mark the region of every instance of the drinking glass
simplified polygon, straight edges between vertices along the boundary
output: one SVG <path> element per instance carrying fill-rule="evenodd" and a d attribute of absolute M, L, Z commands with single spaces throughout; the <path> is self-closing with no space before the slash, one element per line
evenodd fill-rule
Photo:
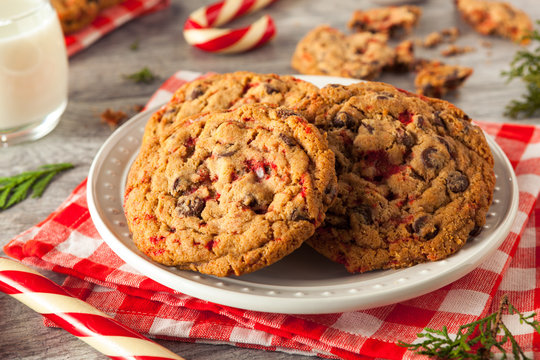
<path fill-rule="evenodd" d="M 0 146 L 7 146 L 43 137 L 55 128 L 67 104 L 68 72 L 68 63 L 64 39 L 57 15 L 48 0 L 0 0 Z"/>

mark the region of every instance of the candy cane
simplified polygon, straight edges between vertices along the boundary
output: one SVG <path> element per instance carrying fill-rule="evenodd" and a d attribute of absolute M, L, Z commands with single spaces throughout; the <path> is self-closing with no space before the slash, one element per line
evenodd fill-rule
<path fill-rule="evenodd" d="M 226 53 L 234 53 L 246 51 L 262 45 L 272 39 L 275 33 L 275 25 L 271 17 L 266 15 L 250 25 L 246 27 L 238 29 L 220 29 L 214 28 L 224 24 L 236 18 L 264 7 L 278 0 L 225 0 L 197 10 L 190 15 L 184 26 L 184 37 L 189 44 L 209 52 Z"/>
<path fill-rule="evenodd" d="M 52 321 L 105 355 L 113 359 L 161 360 L 184 359 L 169 350 L 126 327 L 90 305 L 70 295 L 62 288 L 52 281 L 31 269 L 10 259 L 0 258 L 0 290 L 15 298 Z"/>

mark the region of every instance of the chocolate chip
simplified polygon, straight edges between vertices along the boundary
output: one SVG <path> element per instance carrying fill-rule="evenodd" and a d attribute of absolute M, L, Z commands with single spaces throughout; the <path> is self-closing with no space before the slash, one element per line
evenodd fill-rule
<path fill-rule="evenodd" d="M 354 121 L 352 116 L 348 113 L 344 111 L 339 111 L 335 116 L 332 121 L 332 122 L 335 127 L 344 127 L 344 126 L 351 129 L 354 127 Z"/>
<path fill-rule="evenodd" d="M 310 221 L 310 218 L 305 214 L 303 210 L 299 210 L 298 208 L 295 208 L 289 216 L 289 220 L 294 221 Z"/>
<path fill-rule="evenodd" d="M 291 116 L 300 116 L 300 114 L 292 110 L 288 109 L 281 108 L 277 110 L 277 115 L 282 118 L 285 118 Z"/>
<path fill-rule="evenodd" d="M 199 97 L 204 94 L 204 91 L 201 86 L 196 86 L 190 93 L 187 97 L 187 101 L 188 99 L 189 101 L 197 99 Z"/>
<path fill-rule="evenodd" d="M 434 238 L 439 232 L 439 228 L 437 225 L 429 226 L 428 225 L 431 216 L 426 215 L 422 215 L 416 219 L 412 225 L 412 230 L 424 240 L 430 240 Z"/>
<path fill-rule="evenodd" d="M 428 147 L 422 151 L 421 156 L 422 160 L 426 166 L 426 167 L 431 168 L 435 168 L 437 169 L 443 166 L 443 162 L 440 160 L 443 160 L 439 158 L 437 149 L 433 147 Z"/>
<path fill-rule="evenodd" d="M 238 152 L 238 148 L 236 148 L 235 149 L 234 144 L 229 144 L 228 143 L 227 148 L 224 152 L 218 154 L 217 156 L 218 158 L 225 157 L 229 157 L 233 155 Z"/>
<path fill-rule="evenodd" d="M 410 174 L 411 176 L 412 177 L 416 179 L 421 181 L 425 181 L 425 178 L 416 171 L 415 170 L 411 168 Z"/>
<path fill-rule="evenodd" d="M 397 132 L 396 140 L 398 144 L 403 144 L 405 147 L 410 148 L 414 146 L 416 142 L 414 136 L 408 132 L 398 127 Z"/>
<path fill-rule="evenodd" d="M 425 226 L 429 218 L 427 215 L 424 215 L 417 218 L 412 225 L 412 228 L 415 233 L 419 234 L 424 226 Z"/>
<path fill-rule="evenodd" d="M 258 204 L 258 202 L 254 195 L 250 194 L 247 194 L 242 201 L 242 204 L 245 206 L 252 208 L 252 207 L 256 207 Z"/>
<path fill-rule="evenodd" d="M 416 116 L 416 118 L 417 126 L 422 129 L 423 129 L 425 124 L 425 119 L 421 116 L 420 115 Z"/>
<path fill-rule="evenodd" d="M 188 216 L 199 217 L 204 209 L 206 204 L 204 200 L 198 197 L 192 198 L 185 197 L 178 199 L 177 206 L 178 213 L 182 216 Z"/>
<path fill-rule="evenodd" d="M 286 145 L 291 146 L 296 146 L 297 144 L 295 140 L 291 136 L 281 133 L 278 136 Z"/>
<path fill-rule="evenodd" d="M 267 94 L 272 94 L 281 92 L 278 89 L 271 85 L 266 83 L 265 85 L 264 83 L 264 87 Z"/>
<path fill-rule="evenodd" d="M 361 204 L 353 209 L 352 208 L 353 213 L 359 214 L 363 220 L 365 224 L 369 225 L 373 224 L 373 220 L 372 211 L 370 207 L 366 204 Z"/>
<path fill-rule="evenodd" d="M 451 192 L 456 193 L 460 193 L 466 191 L 469 186 L 469 180 L 467 176 L 461 172 L 459 171 L 453 171 L 448 174 L 448 175 L 446 183 L 447 183 L 447 187 Z"/>
<path fill-rule="evenodd" d="M 441 112 L 440 111 L 436 111 L 434 114 L 433 120 L 433 124 L 437 126 L 443 127 L 446 131 L 447 128 L 445 123 L 443 119 L 440 115 Z"/>

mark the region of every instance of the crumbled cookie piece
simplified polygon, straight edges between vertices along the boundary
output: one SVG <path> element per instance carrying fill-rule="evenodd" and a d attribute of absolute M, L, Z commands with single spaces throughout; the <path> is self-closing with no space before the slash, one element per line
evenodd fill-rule
<path fill-rule="evenodd" d="M 116 128 L 117 127 L 124 121 L 128 118 L 128 116 L 124 111 L 118 110 L 113 110 L 109 108 L 108 108 L 100 114 L 101 122 L 107 124 L 112 129 Z"/>
<path fill-rule="evenodd" d="M 475 30 L 484 35 L 496 35 L 501 36 L 522 44 L 528 44 L 531 40 L 525 37 L 533 30 L 533 25 L 530 18 L 524 11 L 520 10 L 505 2 L 501 2 L 481 0 L 456 0 L 457 9 L 463 17 Z"/>
<path fill-rule="evenodd" d="M 360 32 L 347 36 L 335 28 L 324 25 L 312 30 L 298 43 L 291 62 L 292 67 L 303 74 L 324 75 L 329 75 L 365 79 L 375 79 L 385 67 L 392 67 L 396 52 L 387 44 L 388 39 L 386 35 L 378 33 Z"/>
<path fill-rule="evenodd" d="M 445 38 L 446 41 L 452 43 L 453 43 L 456 41 L 460 34 L 459 29 L 455 27 L 451 27 L 442 30 L 441 33 Z"/>
<path fill-rule="evenodd" d="M 423 41 L 423 46 L 427 48 L 432 48 L 440 44 L 444 41 L 442 34 L 439 32 L 433 32 L 429 34 L 428 34 Z"/>
<path fill-rule="evenodd" d="M 472 68 L 454 65 L 449 65 L 436 61 L 434 62 L 427 62 L 420 67 L 415 79 L 416 93 L 427 96 L 440 98 L 447 93 L 454 90 L 463 85 L 465 81 L 473 72 Z"/>
<path fill-rule="evenodd" d="M 451 44 L 445 49 L 441 51 L 441 55 L 447 57 L 458 55 L 466 53 L 475 51 L 476 50 L 472 47 L 468 46 L 458 46 L 454 44 Z"/>
<path fill-rule="evenodd" d="M 417 23 L 422 13 L 421 8 L 410 5 L 404 6 L 394 6 L 355 11 L 349 21 L 348 26 L 355 31 L 359 32 L 368 31 L 375 33 L 384 33 L 391 37 L 399 37 L 410 33 L 412 29 Z"/>
<path fill-rule="evenodd" d="M 414 69 L 415 62 L 414 49 L 414 45 L 413 41 L 409 40 L 405 40 L 397 45 L 394 50 L 395 50 L 395 56 L 393 64 L 391 68 L 393 71 L 402 72 L 406 72 L 410 71 Z"/>

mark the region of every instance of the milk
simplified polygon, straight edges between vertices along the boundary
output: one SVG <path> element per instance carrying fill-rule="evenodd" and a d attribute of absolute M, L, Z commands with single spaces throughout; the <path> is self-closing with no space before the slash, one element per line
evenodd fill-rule
<path fill-rule="evenodd" d="M 43 122 L 49 114 L 56 113 L 58 118 L 65 107 L 67 99 L 67 58 L 63 35 L 55 12 L 47 1 L 39 0 L 0 0 L 0 132 L 9 132 L 28 125 Z"/>

